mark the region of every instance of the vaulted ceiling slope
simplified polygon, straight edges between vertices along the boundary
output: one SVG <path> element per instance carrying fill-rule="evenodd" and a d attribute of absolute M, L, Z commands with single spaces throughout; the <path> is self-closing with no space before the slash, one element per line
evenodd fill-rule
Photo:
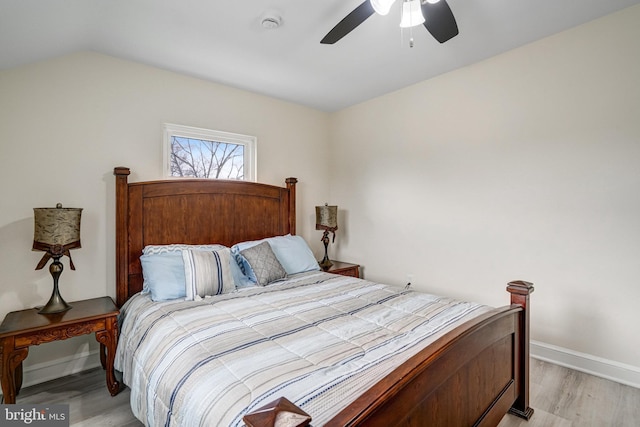
<path fill-rule="evenodd" d="M 220 0 L 0 0 L 0 69 L 6 69 L 78 51 L 88 50 L 142 63 L 275 97 L 322 110 L 335 111 L 495 55 L 586 22 L 640 3 L 640 0 L 547 0 L 525 1 L 503 0 L 447 0 L 459 26 L 459 35 L 443 44 L 438 43 L 422 26 L 400 30 L 400 1 L 396 2 L 387 16 L 374 15 L 337 43 L 332 45 L 320 44 L 320 40 L 343 18 L 360 4 L 363 0 L 246 0 L 240 1 Z M 280 27 L 273 29 L 265 28 L 261 22 L 267 17 L 281 18 Z M 408 47 L 411 36 L 414 40 L 414 48 Z"/>

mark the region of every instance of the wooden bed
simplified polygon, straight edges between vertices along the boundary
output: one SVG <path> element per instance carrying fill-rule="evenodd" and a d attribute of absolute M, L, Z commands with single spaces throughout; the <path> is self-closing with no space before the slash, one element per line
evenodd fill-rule
<path fill-rule="evenodd" d="M 404 363 L 335 416 L 327 425 L 334 426 L 370 425 L 375 426 L 496 426 L 507 412 L 529 420 L 534 411 L 529 406 L 529 296 L 534 287 L 528 282 L 517 281 L 507 284 L 511 304 L 483 315 L 451 331 Z M 132 296 L 142 290 L 142 270 L 139 258 L 144 246 L 175 243 L 196 244 L 218 243 L 228 246 L 240 242 L 296 232 L 296 178 L 287 178 L 285 188 L 243 181 L 198 180 L 174 180 L 128 183 L 130 171 L 127 167 L 116 167 L 113 172 L 116 177 L 116 297 L 119 308 Z"/>

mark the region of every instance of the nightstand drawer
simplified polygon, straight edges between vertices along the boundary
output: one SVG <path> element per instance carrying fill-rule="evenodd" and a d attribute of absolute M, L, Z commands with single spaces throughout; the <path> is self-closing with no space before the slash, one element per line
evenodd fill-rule
<path fill-rule="evenodd" d="M 339 261 L 332 261 L 333 265 L 328 269 L 323 271 L 334 274 L 359 278 L 360 276 L 359 272 L 360 266 L 357 264 L 348 263 Z"/>

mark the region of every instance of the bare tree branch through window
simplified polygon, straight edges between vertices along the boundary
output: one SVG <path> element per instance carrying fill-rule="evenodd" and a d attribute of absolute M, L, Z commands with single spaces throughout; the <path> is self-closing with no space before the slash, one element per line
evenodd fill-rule
<path fill-rule="evenodd" d="M 171 136 L 170 168 L 172 177 L 211 178 L 240 180 L 244 179 L 244 145 L 182 137 Z"/>
<path fill-rule="evenodd" d="M 163 128 L 163 143 L 164 151 L 163 160 L 165 176 L 174 177 L 213 179 L 246 180 L 254 181 L 256 177 L 256 137 L 228 132 L 168 123 L 164 123 Z"/>

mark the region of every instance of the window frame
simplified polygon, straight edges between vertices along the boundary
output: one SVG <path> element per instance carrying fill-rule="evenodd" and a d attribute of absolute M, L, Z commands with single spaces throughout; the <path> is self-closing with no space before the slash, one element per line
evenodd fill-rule
<path fill-rule="evenodd" d="M 251 181 L 256 182 L 257 177 L 256 154 L 257 137 L 252 136 L 221 131 L 168 123 L 163 124 L 163 173 L 164 177 L 172 179 L 184 179 L 186 178 L 171 176 L 171 141 L 172 137 L 181 137 L 239 145 L 243 145 L 243 163 L 244 181 Z M 205 179 L 219 179 L 217 178 L 202 178 Z"/>

